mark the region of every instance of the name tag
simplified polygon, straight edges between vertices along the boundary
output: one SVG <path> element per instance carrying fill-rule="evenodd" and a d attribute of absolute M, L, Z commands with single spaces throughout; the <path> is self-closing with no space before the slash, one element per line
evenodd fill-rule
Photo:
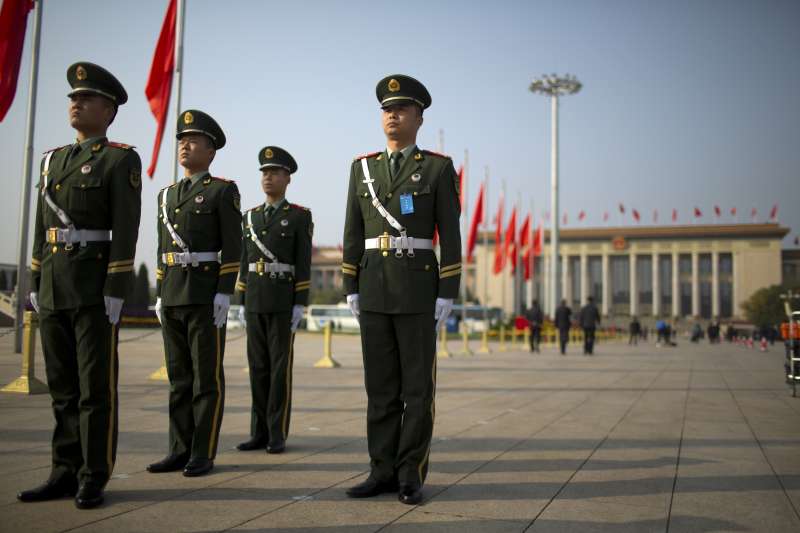
<path fill-rule="evenodd" d="M 400 195 L 400 200 L 401 214 L 405 215 L 414 214 L 413 196 L 409 193 L 405 193 Z"/>

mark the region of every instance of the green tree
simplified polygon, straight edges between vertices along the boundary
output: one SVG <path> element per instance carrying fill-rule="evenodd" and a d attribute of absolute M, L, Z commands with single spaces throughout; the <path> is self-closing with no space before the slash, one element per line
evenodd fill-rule
<path fill-rule="evenodd" d="M 787 291 L 787 287 L 780 285 L 773 285 L 768 287 L 762 288 L 753 293 L 749 299 L 742 304 L 747 320 L 755 325 L 759 327 L 764 326 L 776 325 L 787 320 L 784 307 L 784 301 L 779 297 Z"/>

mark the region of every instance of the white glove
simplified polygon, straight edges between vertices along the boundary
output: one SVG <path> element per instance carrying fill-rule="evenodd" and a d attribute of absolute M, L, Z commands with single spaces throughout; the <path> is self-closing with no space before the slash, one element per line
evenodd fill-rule
<path fill-rule="evenodd" d="M 359 294 L 355 293 L 354 294 L 350 294 L 346 296 L 347 303 L 349 307 L 351 312 L 356 319 L 359 320 L 360 311 L 359 300 Z"/>
<path fill-rule="evenodd" d="M 160 297 L 157 297 L 156 304 L 155 302 L 154 308 L 159 324 L 163 325 L 163 316 L 162 301 Z"/>
<path fill-rule="evenodd" d="M 30 295 L 30 300 L 31 304 L 37 313 L 40 311 L 38 299 L 38 293 L 36 292 L 31 292 Z"/>
<path fill-rule="evenodd" d="M 434 318 L 437 320 L 436 329 L 438 332 L 442 326 L 446 321 L 452 310 L 453 304 L 453 299 L 436 298 Z"/>
<path fill-rule="evenodd" d="M 215 296 L 213 305 L 214 323 L 217 328 L 222 328 L 225 324 L 227 320 L 227 316 L 230 305 L 230 295 L 226 294 L 218 293 Z"/>
<path fill-rule="evenodd" d="M 106 312 L 107 315 L 111 324 L 115 325 L 119 322 L 124 300 L 123 299 L 109 296 L 104 296 L 104 300 Z"/>
<path fill-rule="evenodd" d="M 298 327 L 300 322 L 304 316 L 305 312 L 305 307 L 302 305 L 294 305 L 292 310 L 291 329 L 292 333 L 296 331 Z"/>

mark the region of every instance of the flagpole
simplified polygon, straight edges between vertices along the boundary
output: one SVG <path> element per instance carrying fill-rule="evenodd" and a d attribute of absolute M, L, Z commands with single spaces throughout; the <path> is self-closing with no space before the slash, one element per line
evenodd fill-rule
<path fill-rule="evenodd" d="M 15 330 L 14 347 L 15 353 L 22 353 L 22 339 L 23 317 L 27 301 L 28 287 L 28 276 L 27 265 L 31 191 L 32 179 L 33 149 L 39 64 L 42 9 L 42 0 L 34 0 L 34 23 L 32 43 L 32 55 L 28 97 L 26 125 L 26 136 L 23 165 L 18 238 L 19 248 L 18 252 L 16 298 L 15 305 Z"/>
<path fill-rule="evenodd" d="M 488 211 L 489 201 L 489 167 L 485 165 L 484 191 L 483 206 L 483 238 L 484 260 L 484 267 L 483 271 L 484 279 L 483 302 L 483 314 L 484 326 L 487 332 L 489 330 L 488 311 L 488 287 L 489 277 L 488 272 L 489 268 L 488 237 L 488 227 L 489 215 Z"/>
<path fill-rule="evenodd" d="M 534 277 L 535 273 L 534 266 L 535 257 L 533 243 L 534 245 L 535 219 L 535 212 L 534 208 L 535 206 L 534 197 L 530 196 L 530 216 L 529 239 L 529 258 L 530 286 L 527 300 L 530 306 L 532 306 L 534 296 Z"/>
<path fill-rule="evenodd" d="M 173 93 L 175 96 L 175 111 L 176 122 L 181 110 L 182 80 L 183 68 L 183 43 L 185 8 L 185 0 L 178 0 L 177 4 L 176 23 L 175 65 L 175 69 L 173 79 Z M 178 155 L 178 140 L 176 136 L 173 141 L 173 161 L 172 165 L 173 173 L 172 182 L 177 183 L 180 170 Z"/>
<path fill-rule="evenodd" d="M 502 261 L 501 259 L 502 268 L 500 273 L 501 275 L 502 288 L 501 295 L 501 320 L 504 324 L 505 320 L 506 289 L 506 282 L 505 265 L 507 257 L 507 251 L 502 247 Z M 506 184 L 505 179 L 502 182 L 502 202 L 505 203 L 506 189 Z M 501 224 L 501 236 L 504 235 L 502 221 Z"/>
<path fill-rule="evenodd" d="M 468 149 L 464 149 L 463 174 L 463 187 L 462 196 L 463 200 L 462 211 L 462 221 L 461 225 L 462 229 L 462 251 L 466 251 L 466 244 L 468 231 L 469 211 L 468 179 L 469 177 L 469 154 Z M 467 279 L 469 272 L 469 263 L 467 263 L 462 270 L 461 283 L 462 287 L 461 294 L 462 311 L 461 316 L 462 327 L 464 328 L 464 347 L 463 352 L 466 356 L 472 353 L 469 349 L 468 342 L 467 321 L 466 323 L 467 313 Z M 466 262 L 467 255 L 462 252 L 462 261 Z"/>
<path fill-rule="evenodd" d="M 521 287 L 522 283 L 520 253 L 520 240 L 519 235 L 515 235 L 514 255 L 515 254 L 513 266 L 515 265 L 514 270 L 514 314 L 515 318 L 520 315 L 522 306 L 521 297 Z M 521 208 L 521 192 L 518 190 L 517 201 L 517 211 L 521 217 L 522 213 Z M 515 227 L 515 232 L 517 231 Z"/>

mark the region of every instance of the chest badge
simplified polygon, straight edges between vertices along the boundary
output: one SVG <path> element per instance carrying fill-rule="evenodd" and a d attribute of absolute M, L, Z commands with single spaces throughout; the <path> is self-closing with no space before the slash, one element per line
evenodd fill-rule
<path fill-rule="evenodd" d="M 280 222 L 281 226 L 288 226 L 288 219 L 282 219 Z"/>
<path fill-rule="evenodd" d="M 418 182 L 420 181 L 422 177 L 421 174 L 417 173 L 416 173 L 411 176 L 411 180 L 414 182 Z"/>
<path fill-rule="evenodd" d="M 85 175 L 90 173 L 92 169 L 91 165 L 87 164 L 86 164 L 81 167 L 81 173 Z"/>
<path fill-rule="evenodd" d="M 194 199 L 195 203 L 200 204 L 204 202 L 204 197 L 201 195 L 197 195 Z"/>

